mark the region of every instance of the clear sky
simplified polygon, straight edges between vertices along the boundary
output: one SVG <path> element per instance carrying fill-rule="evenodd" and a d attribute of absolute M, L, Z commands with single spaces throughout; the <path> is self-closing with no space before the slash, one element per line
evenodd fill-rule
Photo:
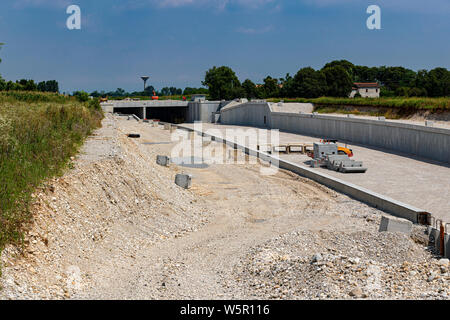
<path fill-rule="evenodd" d="M 165 86 L 185 87 L 190 86 L 199 87 L 207 69 L 213 66 L 226 65 L 232 67 L 242 81 L 248 78 L 259 84 L 266 75 L 283 78 L 286 73 L 295 74 L 300 67 L 311 66 L 319 69 L 327 62 L 337 59 L 346 59 L 356 64 L 372 66 L 403 66 L 416 70 L 450 66 L 450 0 L 189 0 L 0 0 L 0 42 L 6 43 L 0 52 L 0 74 L 7 80 L 27 79 L 59 81 L 61 91 L 86 90 L 114 90 L 119 87 L 129 91 L 141 90 L 143 85 L 139 75 L 150 75 L 149 84 L 159 89 Z M 381 30 L 370 30 L 366 27 L 367 7 L 374 4 L 382 9 Z M 80 6 L 82 17 L 81 30 L 68 30 L 66 8 L 72 4 Z"/>

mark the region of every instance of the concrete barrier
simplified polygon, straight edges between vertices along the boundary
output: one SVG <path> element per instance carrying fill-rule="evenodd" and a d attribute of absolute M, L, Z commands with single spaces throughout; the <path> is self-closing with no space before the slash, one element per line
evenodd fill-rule
<path fill-rule="evenodd" d="M 157 164 L 162 166 L 166 166 L 166 167 L 170 165 L 170 158 L 167 156 L 158 155 L 156 160 Z"/>
<path fill-rule="evenodd" d="M 383 216 L 380 225 L 379 232 L 399 232 L 409 234 L 412 232 L 412 222 L 404 219 Z"/>
<path fill-rule="evenodd" d="M 205 136 L 211 136 L 214 141 L 225 144 L 233 148 L 242 150 L 248 155 L 257 157 L 262 160 L 269 163 L 277 163 L 280 168 L 293 172 L 317 182 L 337 191 L 345 194 L 357 200 L 361 201 L 398 217 L 406 219 L 414 223 L 426 225 L 429 224 L 430 217 L 430 213 L 401 202 L 347 182 L 310 168 L 287 161 L 266 153 L 246 147 L 219 137 L 206 134 L 202 132 L 198 132 Z M 184 126 L 179 126 L 179 128 L 192 132 L 195 132 L 192 128 Z"/>
<path fill-rule="evenodd" d="M 225 124 L 264 127 L 323 138 L 328 138 L 380 148 L 417 156 L 445 163 L 450 163 L 450 130 L 446 129 L 395 122 L 326 115 L 273 112 L 271 105 L 266 102 L 250 102 L 221 109 L 221 123 Z"/>
<path fill-rule="evenodd" d="M 175 183 L 179 186 L 186 189 L 190 189 L 192 185 L 192 176 L 188 174 L 177 174 L 175 178 Z"/>

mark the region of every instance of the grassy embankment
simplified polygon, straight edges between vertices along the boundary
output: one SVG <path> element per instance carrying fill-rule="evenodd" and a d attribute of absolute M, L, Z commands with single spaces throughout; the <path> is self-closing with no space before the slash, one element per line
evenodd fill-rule
<path fill-rule="evenodd" d="M 383 115 L 389 118 L 396 118 L 409 115 L 420 112 L 434 112 L 450 111 L 450 97 L 434 98 L 424 98 L 416 97 L 406 98 L 402 97 L 369 99 L 370 98 L 357 98 L 353 99 L 347 98 L 343 98 L 321 97 L 322 98 L 310 99 L 301 98 L 293 99 L 268 99 L 268 101 L 275 102 L 282 100 L 289 102 L 314 103 L 316 112 L 323 113 L 345 113 L 373 115 L 379 116 Z"/>
<path fill-rule="evenodd" d="M 7 243 L 21 243 L 24 226 L 31 216 L 29 210 L 33 191 L 48 178 L 62 174 L 69 162 L 70 157 L 75 155 L 85 138 L 96 128 L 100 126 L 100 122 L 103 116 L 98 101 L 94 100 L 84 103 L 79 102 L 73 98 L 69 98 L 56 94 L 25 92 L 0 92 L 0 252 Z"/>

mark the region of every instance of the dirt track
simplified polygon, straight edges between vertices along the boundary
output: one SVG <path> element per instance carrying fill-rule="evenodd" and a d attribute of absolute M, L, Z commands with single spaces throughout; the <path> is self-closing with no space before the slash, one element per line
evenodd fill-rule
<path fill-rule="evenodd" d="M 168 168 L 157 166 L 155 160 L 157 154 L 169 154 L 173 145 L 168 131 L 108 115 L 101 130 L 85 144 L 83 152 L 74 162 L 74 168 L 36 193 L 35 218 L 23 253 L 13 246 L 6 249 L 2 257 L 4 265 L 0 298 L 113 299 L 173 299 L 322 298 L 446 298 L 449 292 L 449 269 L 444 270 L 420 242 L 423 230 L 417 226 L 412 237 L 402 234 L 378 233 L 378 224 L 383 213 L 310 181 L 282 171 L 273 176 L 261 176 L 258 165 L 212 165 L 206 168 L 188 168 L 172 165 Z M 175 173 L 188 172 L 194 175 L 193 189 L 180 189 L 173 182 Z M 139 132 L 143 137 L 135 140 L 125 137 L 130 132 Z"/>

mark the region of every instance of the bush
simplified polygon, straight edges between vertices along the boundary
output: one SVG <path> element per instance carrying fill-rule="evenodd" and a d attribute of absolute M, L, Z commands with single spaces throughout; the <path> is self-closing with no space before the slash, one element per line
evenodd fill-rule
<path fill-rule="evenodd" d="M 76 91 L 78 92 L 74 92 L 74 94 L 73 94 L 79 102 L 87 102 L 89 99 L 89 94 L 87 92 L 81 91 Z"/>

